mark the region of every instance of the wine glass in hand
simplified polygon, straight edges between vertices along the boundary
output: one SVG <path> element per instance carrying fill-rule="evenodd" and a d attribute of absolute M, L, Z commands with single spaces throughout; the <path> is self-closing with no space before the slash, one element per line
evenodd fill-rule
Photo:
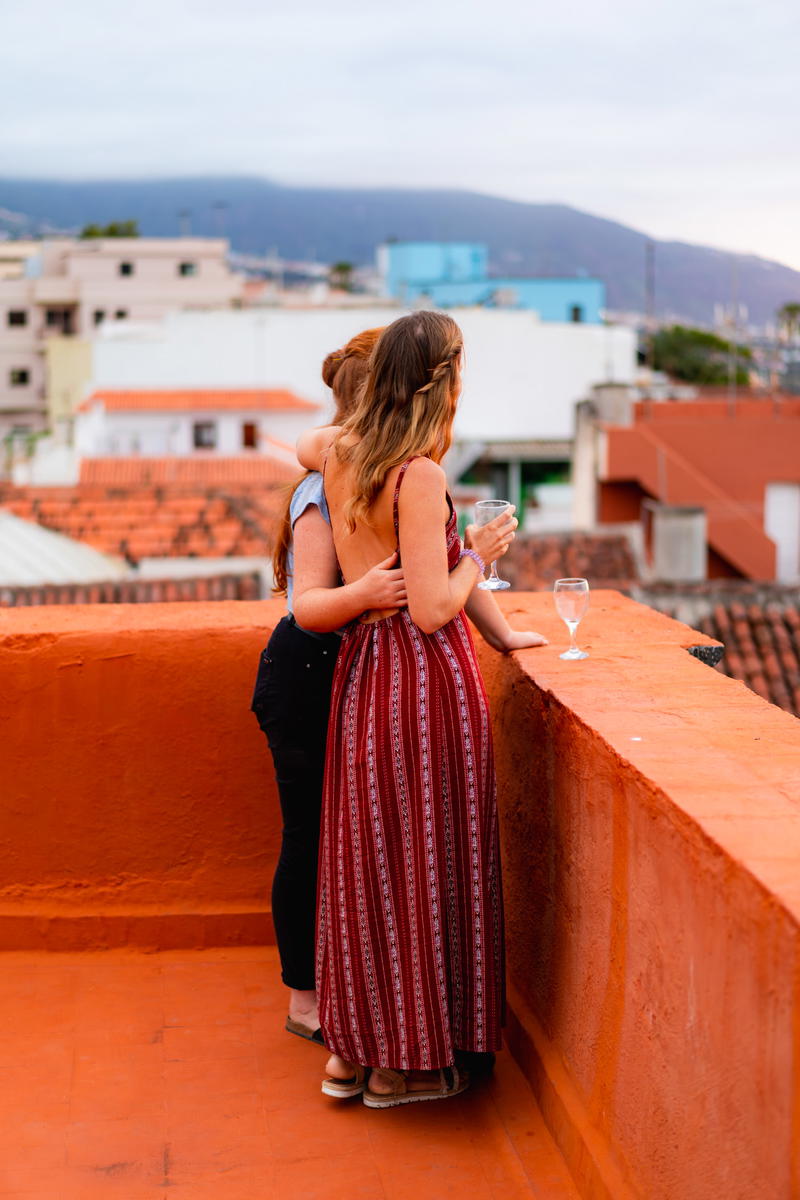
<path fill-rule="evenodd" d="M 475 507 L 476 515 L 476 525 L 481 526 L 487 525 L 512 507 L 509 501 L 503 500 L 484 500 L 477 502 Z M 510 587 L 510 583 L 500 578 L 497 572 L 497 565 L 496 560 L 491 563 L 490 573 L 488 578 L 480 581 L 477 586 L 481 589 L 488 590 L 502 590 Z"/>
<path fill-rule="evenodd" d="M 589 604 L 589 584 L 585 578 L 567 578 L 554 581 L 554 600 L 557 611 L 568 627 L 570 634 L 570 648 L 558 656 L 565 660 L 576 660 L 588 658 L 588 654 L 579 649 L 576 640 L 576 632 L 580 621 L 587 611 Z"/>

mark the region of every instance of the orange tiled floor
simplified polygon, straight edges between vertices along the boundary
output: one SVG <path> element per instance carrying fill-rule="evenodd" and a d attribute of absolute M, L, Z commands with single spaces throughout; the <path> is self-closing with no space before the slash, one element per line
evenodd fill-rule
<path fill-rule="evenodd" d="M 495 1079 L 453 1101 L 372 1112 L 359 1103 L 328 1101 L 318 1092 L 325 1052 L 282 1031 L 285 1003 L 273 949 L 156 954 L 115 953 L 78 955 L 3 954 L 0 978 L 0 1195 L 6 1200 L 158 1200 L 263 1200 L 275 1197 L 306 1200 L 386 1200 L 454 1196 L 478 1200 L 538 1197 L 542 1200 L 574 1200 L 578 1197 L 523 1077 L 508 1054 L 500 1055 Z"/>

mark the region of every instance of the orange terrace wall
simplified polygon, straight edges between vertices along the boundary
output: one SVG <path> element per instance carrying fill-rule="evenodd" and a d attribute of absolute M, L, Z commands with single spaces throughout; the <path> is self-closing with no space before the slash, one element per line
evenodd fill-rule
<path fill-rule="evenodd" d="M 576 664 L 557 659 L 566 631 L 555 619 L 549 594 L 513 594 L 502 600 L 516 626 L 542 629 L 552 645 L 505 658 L 479 647 L 493 712 L 503 841 L 509 971 L 508 1044 L 526 1072 L 584 1197 L 630 1200 L 756 1200 L 800 1196 L 800 723 L 699 662 L 685 648 L 709 640 L 615 593 L 598 591 L 580 633 L 591 658 Z M 248 707 L 259 652 L 282 610 L 280 601 L 7 609 L 0 612 L 0 712 L 3 786 L 0 813 L 0 948 L 166 947 L 255 942 L 271 939 L 268 891 L 279 838 L 278 808 L 266 746 Z"/>
<path fill-rule="evenodd" d="M 284 608 L 280 600 L 256 602 L 181 603 L 14 608 L 0 611 L 0 713 L 3 795 L 0 846 L 0 948 L 36 946 L 56 949 L 134 945 L 156 948 L 262 942 L 272 937 L 268 895 L 280 836 L 279 808 L 267 746 L 249 707 L 259 654 Z"/>
<path fill-rule="evenodd" d="M 654 611 L 609 592 L 596 594 L 580 635 L 592 657 L 580 663 L 561 663 L 551 649 L 501 658 L 484 646 L 480 654 L 493 712 L 503 846 L 510 1004 L 508 1036 L 584 1196 L 620 1200 L 776 1200 L 800 1195 L 800 722 L 689 655 L 685 648 L 708 640 Z M 549 614 L 549 597 L 511 595 L 504 603 L 514 625 L 536 627 L 563 644 L 565 635 Z"/>

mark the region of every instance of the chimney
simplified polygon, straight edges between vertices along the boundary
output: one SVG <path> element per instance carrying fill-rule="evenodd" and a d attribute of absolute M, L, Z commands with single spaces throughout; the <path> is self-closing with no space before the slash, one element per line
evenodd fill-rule
<path fill-rule="evenodd" d="M 704 508 L 661 504 L 652 500 L 643 501 L 642 509 L 646 527 L 646 540 L 649 547 L 653 580 L 657 581 L 690 582 L 704 581 L 707 576 L 707 527 L 706 514 Z"/>

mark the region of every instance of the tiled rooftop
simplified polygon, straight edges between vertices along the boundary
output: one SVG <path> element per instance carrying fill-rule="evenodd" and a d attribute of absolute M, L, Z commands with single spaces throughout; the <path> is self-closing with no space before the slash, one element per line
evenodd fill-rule
<path fill-rule="evenodd" d="M 760 696 L 788 712 L 800 717 L 800 611 L 797 588 L 773 583 L 731 580 L 708 580 L 695 583 L 660 583 L 637 585 L 627 589 L 634 597 L 668 615 L 688 623 L 724 644 L 724 655 L 716 669 L 721 673 L 745 683 Z"/>
<path fill-rule="evenodd" d="M 734 602 L 727 606 L 717 605 L 711 614 L 698 624 L 702 631 L 724 643 L 725 653 L 717 669 L 731 677 L 743 681 L 756 693 L 784 710 L 800 716 L 800 609 L 796 604 L 790 606 L 750 604 Z"/>
<path fill-rule="evenodd" d="M 0 488 L 0 504 L 16 515 L 84 542 L 104 552 L 121 555 L 136 561 L 145 557 L 178 556 L 220 557 L 229 555 L 267 557 L 271 552 L 275 519 L 283 502 L 281 488 L 238 489 L 230 484 L 224 487 L 82 486 L 71 488 Z"/>
<path fill-rule="evenodd" d="M 126 390 L 98 389 L 80 405 L 80 410 L 86 410 L 101 402 L 107 411 L 268 411 L 317 411 L 320 406 L 285 389 L 146 389 Z"/>
<path fill-rule="evenodd" d="M 557 578 L 587 577 L 593 586 L 623 586 L 638 577 L 638 569 L 627 537 L 616 534 L 565 533 L 533 536 L 519 535 L 502 561 L 502 574 L 518 590 L 538 590 L 550 587 Z"/>
<path fill-rule="evenodd" d="M 59 604 L 87 604 L 152 603 L 198 601 L 249 600 L 259 599 L 262 593 L 261 577 L 258 572 L 241 572 L 172 579 L 126 579 L 77 584 L 48 584 L 29 586 L 0 586 L 0 607 L 31 606 Z"/>
<path fill-rule="evenodd" d="M 299 465 L 271 456 L 256 454 L 229 457 L 196 454 L 189 456 L 177 456 L 153 458 L 140 456 L 87 458 L 81 462 L 80 484 L 110 487 L 148 485 L 157 486 L 176 485 L 180 486 L 189 485 L 210 487 L 258 485 L 270 487 L 292 481 L 300 472 Z"/>

